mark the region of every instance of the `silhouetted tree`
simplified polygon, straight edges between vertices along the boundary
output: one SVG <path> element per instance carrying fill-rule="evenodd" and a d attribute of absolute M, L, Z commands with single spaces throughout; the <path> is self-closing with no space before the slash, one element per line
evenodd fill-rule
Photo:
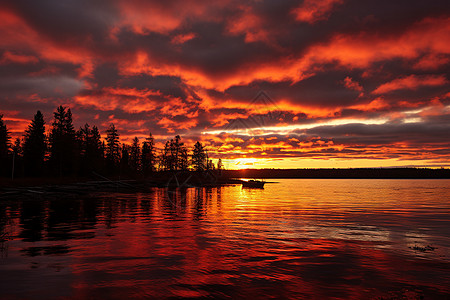
<path fill-rule="evenodd" d="M 179 164 L 180 170 L 185 171 L 187 171 L 189 168 L 189 157 L 187 148 L 183 146 L 180 150 Z"/>
<path fill-rule="evenodd" d="M 24 174 L 23 152 L 23 148 L 22 144 L 23 144 L 22 140 L 20 138 L 16 138 L 12 147 L 12 150 L 14 154 L 15 158 L 14 178 L 15 177 L 23 176 Z"/>
<path fill-rule="evenodd" d="M 133 140 L 130 150 L 130 166 L 132 170 L 136 172 L 140 170 L 140 143 L 138 138 L 136 136 Z"/>
<path fill-rule="evenodd" d="M 87 123 L 83 126 L 85 127 L 80 127 L 80 129 L 76 131 L 76 135 L 78 144 L 78 150 L 81 158 L 85 155 L 87 139 L 87 136 L 90 131 L 90 127 Z"/>
<path fill-rule="evenodd" d="M 54 120 L 49 138 L 50 154 L 50 162 L 54 169 L 54 170 L 58 172 L 60 176 L 65 175 L 69 175 L 74 173 L 76 148 L 76 134 L 74 129 L 71 110 L 69 108 L 66 112 L 66 107 L 59 106 L 54 114 Z"/>
<path fill-rule="evenodd" d="M 205 150 L 202 144 L 201 144 L 198 140 L 194 146 L 192 157 L 192 163 L 194 170 L 198 171 L 202 171 L 205 170 L 206 166 L 206 155 Z"/>
<path fill-rule="evenodd" d="M 93 162 L 93 164 L 96 169 L 100 169 L 103 165 L 104 155 L 104 144 L 101 140 L 101 136 L 97 126 L 93 126 L 91 132 L 90 138 L 88 143 L 87 152 L 88 157 L 90 157 Z"/>
<path fill-rule="evenodd" d="M 129 152 L 130 148 L 128 145 L 124 144 L 123 143 L 122 147 L 120 163 L 122 173 L 123 172 L 128 173 L 129 169 Z"/>
<path fill-rule="evenodd" d="M 25 132 L 23 147 L 23 156 L 24 162 L 25 174 L 29 176 L 35 176 L 42 175 L 43 170 L 44 166 L 44 162 L 45 154 L 47 149 L 47 145 L 45 133 L 45 123 L 43 114 L 38 110 L 31 123 L 28 127 Z"/>
<path fill-rule="evenodd" d="M 161 163 L 164 170 L 174 171 L 185 170 L 188 168 L 188 159 L 187 150 L 184 146 L 184 143 L 181 142 L 181 138 L 178 134 L 175 138 L 170 140 L 171 141 L 166 141 L 161 157 Z"/>
<path fill-rule="evenodd" d="M 6 125 L 3 120 L 3 114 L 0 114 L 0 154 L 5 154 L 8 152 L 10 144 L 10 137 L 9 132 Z"/>
<path fill-rule="evenodd" d="M 176 135 L 174 139 L 171 139 L 171 153 L 173 165 L 173 169 L 176 171 L 180 170 L 180 160 L 181 148 L 183 145 L 183 143 L 181 143 L 181 137 L 178 135 Z"/>
<path fill-rule="evenodd" d="M 6 125 L 3 120 L 3 116 L 4 115 L 0 114 L 0 173 L 2 173 L 2 175 L 6 175 L 8 171 L 7 169 L 8 163 L 8 157 L 10 145 L 10 137 L 9 132 Z"/>
<path fill-rule="evenodd" d="M 101 140 L 101 136 L 97 127 L 93 126 L 91 130 L 89 124 L 85 124 L 85 126 L 81 128 L 77 131 L 77 135 L 79 143 L 81 173 L 89 173 L 93 171 L 99 171 L 103 165 L 104 154 L 103 145 Z"/>
<path fill-rule="evenodd" d="M 166 141 L 165 145 L 160 158 L 160 162 L 161 164 L 162 170 L 167 171 L 172 171 L 173 169 L 173 159 L 171 151 L 171 143 L 170 141 Z"/>
<path fill-rule="evenodd" d="M 20 138 L 16 138 L 13 145 L 12 149 L 16 156 L 22 156 L 23 154 L 23 148 L 22 144 L 23 144 L 22 140 Z"/>
<path fill-rule="evenodd" d="M 106 132 L 107 133 L 106 142 L 106 156 L 108 167 L 110 172 L 114 170 L 120 160 L 120 149 L 119 136 L 118 132 L 115 127 L 112 123 L 109 128 Z"/>
<path fill-rule="evenodd" d="M 107 149 L 105 141 L 102 141 L 101 144 L 101 151 L 103 159 L 107 158 L 106 157 L 106 149 Z M 100 137 L 100 132 L 99 135 Z"/>
<path fill-rule="evenodd" d="M 207 165 L 206 169 L 209 170 L 214 170 L 215 168 L 214 164 L 212 160 L 213 159 L 209 159 L 208 161 L 207 159 Z"/>
<path fill-rule="evenodd" d="M 148 138 L 146 138 L 146 139 L 142 146 L 141 163 L 144 174 L 146 174 L 149 172 L 153 172 L 155 168 L 156 160 L 155 150 L 154 139 L 151 133 L 150 134 Z"/>

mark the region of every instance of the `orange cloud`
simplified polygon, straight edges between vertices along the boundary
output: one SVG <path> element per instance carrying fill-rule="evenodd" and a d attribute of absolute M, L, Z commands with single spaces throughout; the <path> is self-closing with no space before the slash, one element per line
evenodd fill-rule
<path fill-rule="evenodd" d="M 361 92 L 363 91 L 363 87 L 357 82 L 355 81 L 351 78 L 347 76 L 344 80 L 344 82 L 343 82 L 345 87 L 351 90 L 359 91 Z"/>
<path fill-rule="evenodd" d="M 183 121 L 175 121 L 170 119 L 166 117 L 164 117 L 159 121 L 156 123 L 162 126 L 162 127 L 167 129 L 170 133 L 175 133 L 175 129 L 188 129 L 194 127 L 198 124 L 198 120 L 196 119 L 190 119 Z"/>
<path fill-rule="evenodd" d="M 178 116 L 185 116 L 190 118 L 194 118 L 198 116 L 198 112 L 197 111 L 191 112 L 189 111 L 193 108 L 191 103 L 184 102 L 179 98 L 171 98 L 168 102 L 163 104 L 160 110 L 161 114 L 168 115 L 173 117 Z"/>
<path fill-rule="evenodd" d="M 417 23 L 407 30 L 399 35 L 382 36 L 376 34 L 362 33 L 349 35 L 339 34 L 334 35 L 328 42 L 313 45 L 304 53 L 294 54 L 287 56 L 276 56 L 269 60 L 258 63 L 257 68 L 250 62 L 242 64 L 241 68 L 231 74 L 221 75 L 211 75 L 194 66 L 184 65 L 178 62 L 167 62 L 144 51 L 137 51 L 135 55 L 120 60 L 120 70 L 123 75 L 129 75 L 148 74 L 153 76 L 162 75 L 178 76 L 191 86 L 223 91 L 234 85 L 246 85 L 258 80 L 263 80 L 273 82 L 288 80 L 295 83 L 322 71 L 321 65 L 334 62 L 349 68 L 368 68 L 372 63 L 396 58 L 415 59 L 425 52 L 430 52 L 430 55 L 443 55 L 450 54 L 450 42 L 445 38 L 450 35 L 450 18 L 431 19 L 429 18 Z M 252 39 L 248 32 L 253 32 L 252 22 L 258 24 L 253 19 L 246 23 L 242 21 L 228 26 L 229 32 L 236 34 L 241 33 L 246 35 L 247 41 L 264 40 L 266 35 L 254 35 Z M 354 83 L 351 88 L 361 90 Z M 346 86 L 350 87 L 350 83 L 347 79 Z M 261 28 L 255 25 L 254 28 Z"/>
<path fill-rule="evenodd" d="M 211 117 L 210 121 L 214 128 L 215 127 L 219 127 L 225 125 L 229 123 L 233 120 L 240 118 L 244 119 L 248 117 L 248 114 L 244 113 L 245 114 L 239 113 L 220 113 L 222 114 L 217 114 L 211 115 Z"/>
<path fill-rule="evenodd" d="M 87 95 L 79 95 L 74 98 L 75 102 L 83 106 L 92 106 L 100 110 L 106 111 L 120 109 L 129 113 L 136 113 L 152 111 L 156 109 L 156 102 L 150 99 L 155 96 L 160 96 L 160 92 L 146 89 L 140 90 L 133 88 L 115 88 L 109 87 L 101 90 L 101 91 Z"/>
<path fill-rule="evenodd" d="M 264 29 L 264 20 L 260 17 L 252 12 L 250 7 L 242 7 L 242 13 L 228 20 L 227 21 L 227 29 L 229 34 L 234 35 L 238 35 L 242 34 L 245 35 L 245 42 L 248 43 L 259 41 L 265 42 L 269 44 L 273 42 L 269 40 L 269 34 L 268 30 Z"/>
<path fill-rule="evenodd" d="M 10 132 L 12 139 L 19 137 L 21 137 L 30 122 L 30 120 L 22 118 L 17 116 L 19 114 L 18 112 L 10 111 L 2 111 L 0 114 L 4 114 L 3 119 L 4 120 L 9 132 Z"/>
<path fill-rule="evenodd" d="M 306 66 L 303 61 L 295 62 L 291 57 L 281 57 L 261 64 L 256 68 L 250 64 L 248 66 L 244 64 L 241 69 L 237 70 L 234 74 L 221 76 L 211 76 L 194 67 L 172 62 L 163 62 L 157 57 L 152 57 L 149 53 L 142 51 L 137 51 L 136 54 L 130 57 L 124 57 L 119 63 L 120 71 L 122 75 L 131 76 L 142 74 L 146 74 L 154 76 L 165 75 L 181 77 L 189 86 L 198 87 L 223 91 L 234 85 L 243 85 L 248 84 L 256 80 L 280 81 L 285 80 L 291 80 L 298 81 L 312 75 L 311 74 L 305 75 L 303 71 Z"/>
<path fill-rule="evenodd" d="M 446 55 L 433 54 L 429 54 L 419 59 L 418 62 L 413 65 L 414 70 L 415 69 L 422 70 L 434 70 L 446 65 L 450 62 L 450 58 L 445 56 Z"/>
<path fill-rule="evenodd" d="M 446 108 L 437 98 L 430 101 L 429 105 L 420 112 L 419 111 L 419 116 L 424 117 L 434 116 L 438 116 L 444 114 L 446 110 Z"/>
<path fill-rule="evenodd" d="M 334 117 L 340 112 L 341 108 L 318 107 L 313 104 L 309 106 L 305 105 L 300 105 L 292 103 L 288 100 L 282 100 L 276 104 L 280 110 L 294 113 L 295 114 L 303 113 L 307 115 L 307 117 L 311 119 L 318 118 L 325 118 Z"/>
<path fill-rule="evenodd" d="M 24 58 L 7 52 L 6 54 L 8 59 L 22 60 L 23 64 L 27 60 L 37 60 L 40 58 L 48 61 L 59 62 L 67 62 L 80 65 L 79 74 L 80 77 L 90 76 L 93 70 L 93 61 L 91 53 L 84 47 L 87 45 L 58 43 L 47 38 L 28 25 L 26 21 L 12 12 L 0 9 L 0 38 L 0 47 L 4 48 L 27 49 L 27 52 L 34 52 L 37 57 L 31 58 L 31 56 Z"/>
<path fill-rule="evenodd" d="M 391 106 L 382 98 L 376 98 L 368 103 L 353 105 L 348 108 L 355 109 L 362 111 L 375 111 L 389 108 Z"/>
<path fill-rule="evenodd" d="M 18 54 L 9 51 L 5 51 L 3 54 L 2 58 L 0 60 L 0 64 L 12 63 L 29 64 L 37 63 L 39 60 L 35 56 Z"/>
<path fill-rule="evenodd" d="M 427 86 L 439 86 L 443 85 L 448 84 L 448 80 L 446 79 L 444 75 L 410 75 L 410 76 L 399 78 L 381 85 L 371 93 L 376 94 L 382 94 L 397 90 L 405 90 L 403 89 L 411 90 L 415 90 L 420 87 Z"/>
<path fill-rule="evenodd" d="M 31 38 L 36 39 L 36 35 L 34 31 L 18 16 L 12 12 L 7 10 L 0 9 L 0 32 L 2 37 L 0 40 L 0 45 L 3 47 L 15 45 L 24 45 Z"/>
<path fill-rule="evenodd" d="M 328 15 L 330 14 L 334 7 L 345 2 L 342 0 L 304 0 L 302 5 L 292 11 L 297 21 L 309 23 L 311 24 L 321 20 L 327 19 Z"/>
<path fill-rule="evenodd" d="M 182 34 L 176 35 L 176 36 L 172 38 L 171 43 L 174 44 L 183 44 L 188 41 L 193 39 L 197 36 L 196 34 L 191 32 L 191 33 L 186 34 Z"/>
<path fill-rule="evenodd" d="M 434 54 L 450 54 L 450 40 L 446 37 L 450 36 L 450 17 L 443 18 L 428 18 L 421 21 L 412 26 L 409 30 L 399 35 L 381 36 L 377 34 L 364 33 L 364 32 L 354 35 L 336 34 L 329 42 L 312 46 L 305 57 L 310 63 L 316 63 L 337 62 L 344 66 L 352 68 L 366 68 L 371 64 L 375 62 L 397 58 L 410 59 L 414 59 L 427 52 Z"/>
<path fill-rule="evenodd" d="M 153 4 L 153 2 L 135 1 L 120 1 L 120 10 L 122 14 L 122 22 L 121 26 L 130 27 L 135 33 L 142 34 L 146 34 L 149 32 L 155 32 L 166 33 L 175 29 L 181 24 L 182 20 L 180 16 L 170 13 L 170 11 L 165 11 L 163 6 Z"/>
<path fill-rule="evenodd" d="M 191 0 L 164 2 L 140 0 L 120 0 L 119 5 L 121 16 L 120 27 L 127 27 L 132 29 L 135 33 L 145 35 L 152 32 L 167 34 L 176 29 L 180 28 L 187 19 L 196 18 L 206 20 L 214 20 L 220 16 L 216 13 L 228 4 L 228 1 L 221 1 L 212 5 L 207 1 L 199 1 Z"/>

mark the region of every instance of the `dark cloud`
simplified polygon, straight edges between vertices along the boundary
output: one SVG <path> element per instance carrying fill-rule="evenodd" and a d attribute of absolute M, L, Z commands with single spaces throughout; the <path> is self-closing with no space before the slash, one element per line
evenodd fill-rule
<path fill-rule="evenodd" d="M 115 6 L 113 1 L 108 3 L 106 1 L 96 0 L 92 1 L 88 0 L 74 0 L 60 1 L 44 0 L 39 2 L 30 0 L 18 0 L 16 1 L 4 1 L 3 5 L 12 10 L 25 20 L 28 25 L 41 34 L 56 42 L 71 45 L 77 43 L 85 43 L 85 46 L 91 45 L 100 41 L 104 41 L 108 34 L 109 28 L 117 20 L 119 12 Z"/>
<path fill-rule="evenodd" d="M 233 86 L 225 91 L 232 97 L 240 100 L 251 101 L 259 91 L 263 90 L 275 101 L 282 99 L 290 99 L 295 104 L 299 104 L 323 107 L 339 107 L 348 105 L 356 102 L 358 97 L 361 92 L 349 89 L 344 86 L 344 79 L 352 73 L 347 71 L 332 71 L 325 73 L 321 73 L 296 83 L 289 81 L 274 82 L 264 81 L 257 81 L 245 86 Z"/>
<path fill-rule="evenodd" d="M 187 99 L 188 93 L 187 88 L 180 78 L 175 76 L 158 76 L 138 75 L 140 76 L 127 77 L 122 79 L 119 84 L 120 86 L 125 87 L 141 89 L 148 89 L 160 91 L 162 94 L 183 99 Z"/>
<path fill-rule="evenodd" d="M 201 132 L 223 131 L 208 142 L 217 145 L 227 145 L 245 152 L 252 147 L 271 145 L 268 149 L 252 150 L 254 156 L 270 153 L 271 157 L 354 157 L 391 158 L 414 157 L 415 151 L 427 152 L 434 160 L 448 159 L 448 144 L 450 89 L 448 38 L 450 27 L 450 6 L 448 1 L 393 1 L 383 0 L 370 3 L 354 0 L 343 1 L 309 22 L 296 19 L 295 12 L 301 5 L 302 1 L 222 1 L 213 5 L 206 1 L 83 0 L 53 1 L 0 1 L 0 48 L 0 110 L 11 117 L 5 121 L 18 132 L 37 109 L 43 110 L 48 122 L 56 105 L 63 104 L 73 108 L 77 126 L 86 122 L 97 124 L 104 130 L 111 122 L 115 122 L 125 137 L 146 135 L 150 130 L 161 137 L 180 132 L 191 140 L 206 138 Z M 260 138 L 258 129 L 251 132 L 255 137 L 232 134 L 227 130 L 261 127 L 266 135 Z M 409 147 L 382 154 L 382 149 L 396 143 L 403 143 Z M 342 125 L 328 126 L 311 126 L 341 118 Z M 285 126 L 310 124 L 309 129 L 289 131 Z M 265 102 L 255 102 L 255 97 L 263 90 L 270 98 Z M 365 125 L 364 120 L 388 120 L 385 124 Z M 307 147 L 309 151 L 298 151 L 302 147 Z"/>

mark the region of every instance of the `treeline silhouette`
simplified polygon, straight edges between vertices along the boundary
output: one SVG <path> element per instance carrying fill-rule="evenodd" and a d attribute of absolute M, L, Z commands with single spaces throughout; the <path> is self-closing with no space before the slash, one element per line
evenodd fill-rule
<path fill-rule="evenodd" d="M 136 136 L 132 141 L 131 145 L 120 142 L 120 134 L 113 123 L 107 130 L 104 140 L 97 126 L 91 126 L 87 124 L 77 130 L 75 129 L 71 110 L 60 105 L 54 113 L 54 118 L 48 133 L 46 133 L 46 125 L 43 114 L 38 110 L 28 126 L 22 138 L 16 138 L 12 143 L 9 131 L 3 120 L 3 115 L 0 114 L 0 176 L 19 177 L 62 177 L 90 175 L 94 172 L 107 175 L 149 176 L 158 171 L 206 171 L 214 169 L 222 169 L 222 163 L 219 159 L 216 167 L 209 158 L 204 145 L 197 140 L 192 150 L 187 148 L 181 140 L 179 135 L 165 142 L 163 149 L 158 150 L 155 145 L 155 140 L 151 133 L 141 142 Z"/>
<path fill-rule="evenodd" d="M 120 135 L 113 123 L 108 127 L 103 140 L 98 127 L 87 124 L 75 131 L 71 110 L 60 105 L 54 113 L 53 121 L 47 133 L 43 114 L 38 110 L 22 137 L 11 141 L 10 133 L 0 113 L 0 177 L 62 177 L 89 176 L 96 173 L 106 176 L 150 177 L 163 172 L 192 171 L 207 171 L 220 169 L 220 178 L 350 178 L 450 178 L 450 169 L 408 168 L 365 168 L 343 169 L 277 169 L 227 170 L 222 172 L 223 166 L 220 158 L 216 166 L 208 156 L 205 146 L 197 141 L 191 150 L 187 148 L 178 135 L 166 142 L 161 150 L 156 148 L 154 138 L 151 133 L 141 142 L 137 137 L 133 138 L 131 145 L 120 142 Z M 204 182 L 204 178 L 196 178 Z"/>

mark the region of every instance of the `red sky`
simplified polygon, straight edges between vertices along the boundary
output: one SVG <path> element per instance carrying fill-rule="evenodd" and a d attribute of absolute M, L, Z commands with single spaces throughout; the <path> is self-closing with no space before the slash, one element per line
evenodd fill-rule
<path fill-rule="evenodd" d="M 224 159 L 230 168 L 251 167 L 321 167 L 450 166 L 450 5 L 448 1 L 362 1 L 352 0 L 258 1 L 196 1 L 94 0 L 34 1 L 0 1 L 0 111 L 14 137 L 20 135 L 38 109 L 42 111 L 49 126 L 55 107 L 61 104 L 72 108 L 77 128 L 85 123 L 98 126 L 103 133 L 110 123 L 115 123 L 125 142 L 136 136 L 143 138 L 151 131 L 160 143 L 178 133 L 189 144 L 199 139 L 208 146 L 211 156 Z"/>

